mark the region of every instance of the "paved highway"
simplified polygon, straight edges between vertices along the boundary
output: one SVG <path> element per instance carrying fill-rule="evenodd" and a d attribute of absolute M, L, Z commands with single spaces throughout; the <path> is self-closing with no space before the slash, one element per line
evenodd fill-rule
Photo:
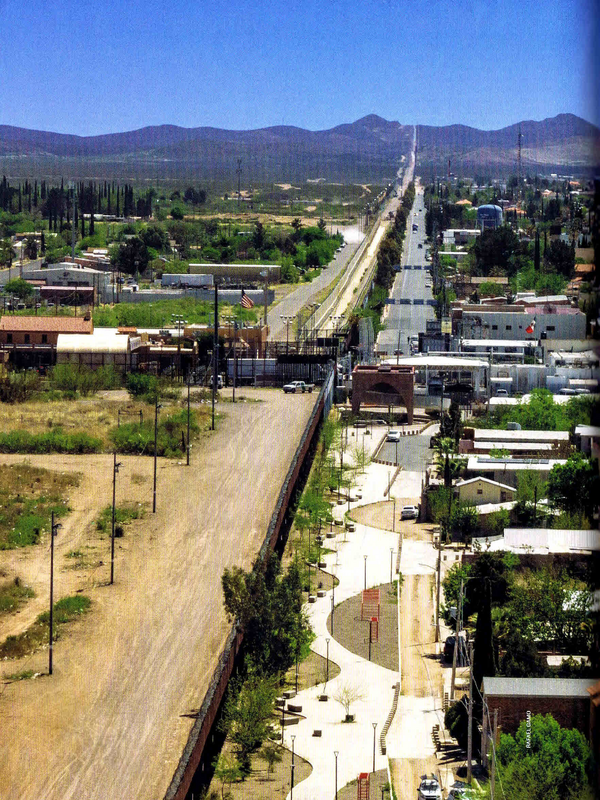
<path fill-rule="evenodd" d="M 391 358 L 399 348 L 406 355 L 410 354 L 408 339 L 426 330 L 426 321 L 435 319 L 434 308 L 427 302 L 433 300 L 430 275 L 428 271 L 429 263 L 425 259 L 426 248 L 425 241 L 425 214 L 422 188 L 417 185 L 417 193 L 408 222 L 402 260 L 402 270 L 395 279 L 390 296 L 394 303 L 388 306 L 385 320 L 386 328 L 380 332 L 377 341 L 377 353 L 387 353 Z M 413 224 L 418 225 L 418 231 L 412 232 Z"/>

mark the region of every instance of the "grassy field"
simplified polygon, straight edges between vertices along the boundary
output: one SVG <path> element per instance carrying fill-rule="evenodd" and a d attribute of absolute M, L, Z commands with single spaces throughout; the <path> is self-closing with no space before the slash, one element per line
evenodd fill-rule
<path fill-rule="evenodd" d="M 7 614 L 14 612 L 30 598 L 34 596 L 34 591 L 29 587 L 24 585 L 18 578 L 13 579 L 4 583 L 0 583 L 0 615 Z"/>
<path fill-rule="evenodd" d="M 49 612 L 41 613 L 34 623 L 25 631 L 17 636 L 8 636 L 4 642 L 0 644 L 0 659 L 15 659 L 31 654 L 44 645 L 49 641 Z M 88 611 L 91 604 L 90 598 L 81 594 L 63 598 L 53 605 L 53 638 L 57 639 L 60 634 L 60 628 Z"/>
<path fill-rule="evenodd" d="M 125 393 L 114 399 L 102 394 L 96 396 L 74 400 L 38 401 L 33 400 L 17 404 L 3 404 L 0 419 L 0 435 L 23 431 L 38 435 L 47 434 L 58 429 L 64 433 L 74 435 L 85 432 L 86 436 L 100 441 L 102 450 L 112 450 L 114 438 L 110 433 L 118 427 L 139 422 L 141 417 L 145 425 L 154 423 L 154 407 L 143 402 L 130 400 Z M 198 431 L 205 431 L 209 425 L 209 409 L 204 405 L 191 411 Z M 161 401 L 163 406 L 159 419 L 179 413 L 183 413 L 183 402 L 178 401 L 166 402 Z"/>
<path fill-rule="evenodd" d="M 60 517 L 68 512 L 68 493 L 70 488 L 78 485 L 80 476 L 70 473 L 58 473 L 24 464 L 0 465 L 0 550 L 26 546 L 38 543 L 42 531 L 49 529 L 51 512 Z"/>

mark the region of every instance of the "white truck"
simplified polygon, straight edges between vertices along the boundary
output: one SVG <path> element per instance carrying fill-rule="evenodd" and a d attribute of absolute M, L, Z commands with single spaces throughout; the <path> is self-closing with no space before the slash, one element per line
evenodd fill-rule
<path fill-rule="evenodd" d="M 313 384 L 308 384 L 301 380 L 297 380 L 283 386 L 284 393 L 306 393 L 304 392 L 312 393 L 314 386 Z"/>

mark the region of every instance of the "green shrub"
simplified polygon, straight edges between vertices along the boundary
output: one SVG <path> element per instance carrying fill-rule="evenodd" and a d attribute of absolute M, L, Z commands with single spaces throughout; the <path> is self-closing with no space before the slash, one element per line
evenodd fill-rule
<path fill-rule="evenodd" d="M 26 600 L 34 596 L 34 591 L 29 587 L 23 585 L 19 578 L 15 578 L 15 580 L 0 586 L 0 614 L 5 613 L 9 613 L 15 610 Z"/>
<path fill-rule="evenodd" d="M 112 429 L 109 434 L 109 438 L 118 452 L 126 454 L 153 455 L 154 451 L 154 423 L 146 421 L 142 423 L 128 423 Z M 185 438 L 187 434 L 187 410 L 183 409 L 175 413 L 159 419 L 157 441 L 157 455 L 169 457 L 176 457 L 185 452 Z M 193 411 L 190 416 L 190 432 L 195 433 L 200 430 Z"/>
<path fill-rule="evenodd" d="M 102 448 L 102 441 L 85 433 L 65 434 L 62 428 L 58 427 L 46 433 L 40 434 L 33 434 L 23 430 L 17 430 L 6 433 L 0 433 L 0 452 L 7 453 L 36 453 L 40 454 L 54 452 L 72 454 L 84 454 L 100 452 Z"/>
<path fill-rule="evenodd" d="M 85 366 L 77 366 L 70 364 L 58 364 L 49 372 L 48 381 L 51 389 L 62 392 L 68 396 L 74 398 L 79 394 L 86 396 L 102 389 L 109 389 L 118 388 L 122 382 L 120 374 L 111 366 L 103 366 L 93 371 Z"/>
<path fill-rule="evenodd" d="M 143 518 L 145 514 L 145 510 L 143 506 L 139 504 L 115 507 L 115 519 L 116 527 L 121 527 L 134 519 L 139 519 Z M 111 529 L 112 525 L 112 506 L 110 505 L 104 508 L 101 513 L 96 522 L 96 527 L 98 531 L 105 532 Z"/>
<path fill-rule="evenodd" d="M 127 390 L 133 398 L 150 397 L 154 398 L 158 391 L 158 378 L 153 375 L 149 375 L 142 373 L 129 373 L 126 379 L 126 386 Z"/>
<path fill-rule="evenodd" d="M 12 659 L 21 658 L 34 652 L 43 646 L 48 642 L 49 612 L 47 611 L 38 616 L 35 622 L 22 633 L 16 636 L 8 636 L 0 646 L 0 659 Z M 58 639 L 59 627 L 75 619 L 89 610 L 91 603 L 90 598 L 84 595 L 76 595 L 63 598 L 53 605 L 53 637 Z"/>

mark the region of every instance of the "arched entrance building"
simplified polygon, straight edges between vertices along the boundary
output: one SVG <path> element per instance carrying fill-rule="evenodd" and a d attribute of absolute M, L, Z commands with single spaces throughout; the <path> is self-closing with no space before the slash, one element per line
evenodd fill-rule
<path fill-rule="evenodd" d="M 414 401 L 413 397 L 414 383 L 414 367 L 391 364 L 387 363 L 378 365 L 357 365 L 352 372 L 352 413 L 356 415 L 360 410 L 361 404 L 386 407 L 393 406 L 404 406 L 407 412 L 408 424 L 412 424 Z"/>

